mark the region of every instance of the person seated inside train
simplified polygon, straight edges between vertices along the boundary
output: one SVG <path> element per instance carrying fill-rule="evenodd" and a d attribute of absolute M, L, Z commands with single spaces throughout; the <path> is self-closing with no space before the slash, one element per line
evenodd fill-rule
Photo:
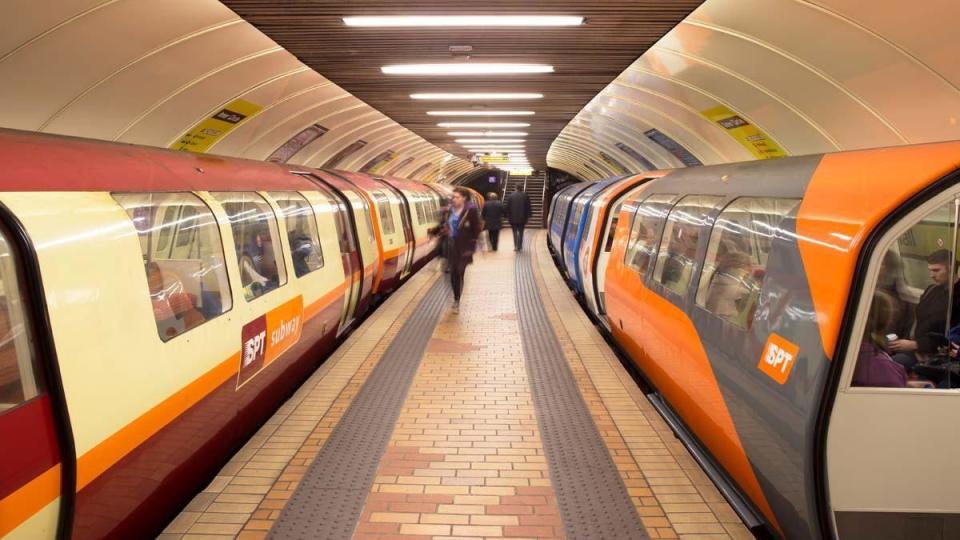
<path fill-rule="evenodd" d="M 649 250 L 655 243 L 654 232 L 644 223 L 638 219 L 635 226 L 632 230 L 629 246 L 635 246 L 632 258 L 630 264 L 640 272 L 645 272 L 649 264 L 650 254 Z"/>
<path fill-rule="evenodd" d="M 190 294 L 186 292 L 182 282 L 177 275 L 171 272 L 164 272 L 155 261 L 146 262 L 146 272 L 149 290 L 155 319 L 162 336 L 170 338 L 203 323 L 206 319 L 195 307 L 196 303 Z"/>
<path fill-rule="evenodd" d="M 877 290 L 874 294 L 869 310 L 863 338 L 861 343 L 853 376 L 852 385 L 862 387 L 894 387 L 901 388 L 907 386 L 908 377 L 906 369 L 891 358 L 886 349 L 887 341 L 885 331 L 889 326 L 894 315 L 895 305 L 890 295 L 881 290 Z"/>
<path fill-rule="evenodd" d="M 319 258 L 315 244 L 307 234 L 297 230 L 291 230 L 288 235 L 291 249 L 291 255 L 296 276 L 300 277 L 307 274 L 320 266 Z"/>
<path fill-rule="evenodd" d="M 696 253 L 698 232 L 695 226 L 687 225 L 678 221 L 675 230 L 671 236 L 667 251 L 667 259 L 664 264 L 661 282 L 670 287 L 675 284 L 680 288 L 685 288 L 689 282 Z"/>
<path fill-rule="evenodd" d="M 957 266 L 949 250 L 941 249 L 930 254 L 927 258 L 928 275 L 933 283 L 925 289 L 914 309 L 914 324 L 906 337 L 890 334 L 890 351 L 894 353 L 893 360 L 901 364 L 909 371 L 918 363 L 938 353 L 947 329 L 948 293 L 950 281 L 954 281 L 955 292 L 952 301 L 951 327 L 956 325 L 960 318 L 960 305 L 958 299 L 956 273 Z"/>
<path fill-rule="evenodd" d="M 237 246 L 241 273 L 242 286 L 246 289 L 245 294 L 248 299 L 252 299 L 278 287 L 279 282 L 275 256 L 271 236 L 265 224 L 258 224 L 253 232 L 247 235 L 248 241 L 242 246 Z"/>
<path fill-rule="evenodd" d="M 752 262 L 749 254 L 735 249 L 730 249 L 717 257 L 717 265 L 710 279 L 707 298 L 705 304 L 707 309 L 721 318 L 729 320 L 739 320 L 741 315 L 746 309 L 746 304 L 752 291 L 750 284 L 752 269 Z"/>

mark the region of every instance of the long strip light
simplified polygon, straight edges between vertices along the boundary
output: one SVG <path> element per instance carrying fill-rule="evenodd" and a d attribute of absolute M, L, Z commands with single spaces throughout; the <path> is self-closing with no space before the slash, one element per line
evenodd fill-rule
<path fill-rule="evenodd" d="M 427 114 L 431 116 L 530 116 L 536 113 L 532 111 L 492 110 L 476 109 L 478 110 L 446 110 L 428 111 Z"/>
<path fill-rule="evenodd" d="M 525 139 L 515 138 L 517 139 L 477 139 L 469 138 L 467 139 L 455 139 L 455 142 L 459 144 L 484 144 L 489 142 L 510 143 L 521 143 L 525 142 Z"/>
<path fill-rule="evenodd" d="M 540 99 L 545 96 L 541 93 L 491 93 L 415 93 L 410 95 L 411 98 L 417 100 L 511 100 Z"/>
<path fill-rule="evenodd" d="M 447 128 L 514 128 L 529 127 L 530 123 L 516 122 L 442 122 L 437 124 L 438 127 Z"/>
<path fill-rule="evenodd" d="M 516 151 L 524 151 L 524 145 L 518 145 L 504 146 L 466 146 L 465 149 L 472 152 L 493 152 Z"/>
<path fill-rule="evenodd" d="M 431 16 L 357 16 L 343 17 L 344 24 L 348 26 L 366 27 L 486 27 L 505 26 L 509 27 L 528 26 L 573 26 L 582 25 L 584 18 L 580 16 L 545 16 L 541 15 L 533 16 L 528 15 L 518 16 L 441 15 Z"/>
<path fill-rule="evenodd" d="M 456 131 L 452 132 L 448 132 L 448 136 L 459 137 L 491 137 L 491 142 L 495 142 L 497 137 L 525 137 L 529 134 L 527 132 L 511 131 Z"/>
<path fill-rule="evenodd" d="M 551 73 L 555 70 L 552 65 L 538 64 L 500 63 L 434 63 L 430 64 L 402 64 L 382 66 L 381 70 L 384 74 L 399 75 L 480 75 L 503 74 L 528 74 Z"/>

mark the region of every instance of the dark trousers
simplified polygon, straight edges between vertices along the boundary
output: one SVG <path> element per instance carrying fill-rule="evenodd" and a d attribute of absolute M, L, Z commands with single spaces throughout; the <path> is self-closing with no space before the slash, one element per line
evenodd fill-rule
<path fill-rule="evenodd" d="M 490 243 L 491 249 L 493 251 L 497 251 L 498 247 L 498 243 L 500 231 L 499 227 L 498 229 L 488 229 L 488 235 Z"/>
<path fill-rule="evenodd" d="M 512 224 L 513 236 L 515 252 L 522 250 L 523 244 L 524 224 Z"/>
<path fill-rule="evenodd" d="M 454 257 L 449 257 L 449 269 L 451 285 L 455 302 L 459 302 L 463 288 L 465 272 L 467 266 L 462 257 Z"/>
<path fill-rule="evenodd" d="M 895 354 L 891 357 L 893 361 L 903 366 L 909 374 L 918 362 L 918 358 L 914 352 L 901 352 Z"/>

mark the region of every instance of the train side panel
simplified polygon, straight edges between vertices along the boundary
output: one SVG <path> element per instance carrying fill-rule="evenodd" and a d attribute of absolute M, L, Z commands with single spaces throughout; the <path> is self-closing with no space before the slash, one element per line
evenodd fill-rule
<path fill-rule="evenodd" d="M 814 490 L 815 475 L 811 447 L 814 412 L 822 395 L 826 363 L 816 326 L 792 315 L 811 312 L 810 295 L 796 243 L 795 222 L 796 206 L 820 157 L 786 159 L 774 164 L 742 164 L 675 171 L 653 183 L 643 196 L 674 193 L 669 217 L 660 217 L 655 234 L 657 258 L 640 274 L 625 264 L 626 242 L 616 246 L 607 271 L 607 302 L 611 328 L 643 372 L 775 530 L 790 536 L 817 536 Z M 732 246 L 753 243 L 751 228 L 713 225 L 736 200 L 772 200 L 794 210 L 780 220 L 765 256 L 748 281 L 756 292 L 743 297 L 753 308 L 744 308 L 742 317 L 716 315 L 724 310 L 704 300 L 704 292 L 714 290 L 713 266 L 703 266 L 708 247 L 722 240 Z M 772 333 L 799 347 L 798 368 L 781 384 L 758 367 Z M 667 271 L 657 272 L 665 260 L 685 261 L 688 282 L 679 293 L 667 284 Z M 680 193 L 712 200 L 704 218 L 690 214 Z M 696 235 L 697 245 L 684 247 L 677 231 Z M 677 224 L 668 239 L 664 225 L 675 218 Z M 632 313 L 639 313 L 639 321 L 626 322 Z M 619 234 L 628 237 L 631 232 L 621 228 Z M 646 207 L 641 199 L 639 216 Z"/>

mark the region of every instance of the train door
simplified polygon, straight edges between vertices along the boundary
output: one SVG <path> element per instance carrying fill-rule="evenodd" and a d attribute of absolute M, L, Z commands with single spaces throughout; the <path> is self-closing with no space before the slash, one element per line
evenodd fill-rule
<path fill-rule="evenodd" d="M 399 200 L 400 208 L 401 222 L 403 231 L 405 246 L 405 254 L 402 259 L 398 264 L 399 279 L 402 280 L 409 275 L 412 270 L 415 252 L 415 245 L 416 241 L 412 225 L 411 210 L 410 202 L 402 191 L 391 184 L 385 181 L 377 179 Z"/>
<path fill-rule="evenodd" d="M 72 507 L 73 482 L 75 466 L 62 392 L 57 382 L 59 378 L 52 347 L 34 322 L 40 320 L 32 300 L 40 297 L 39 284 L 33 284 L 34 294 L 29 293 L 22 252 L 14 246 L 12 237 L 5 228 L 0 227 L 0 457 L 0 538 L 52 538 L 66 532 Z"/>
<path fill-rule="evenodd" d="M 356 318 L 361 300 L 364 277 L 364 271 L 358 244 L 357 233 L 351 225 L 350 217 L 351 213 L 346 198 L 319 181 L 314 180 L 318 190 L 328 203 L 334 207 L 334 218 L 341 257 L 347 287 L 342 314 L 337 335 L 341 335 L 353 322 Z"/>
<path fill-rule="evenodd" d="M 960 531 L 960 470 L 954 462 L 960 450 L 960 432 L 956 427 L 960 412 L 960 373 L 956 356 L 960 337 L 960 308 L 957 304 L 957 247 L 960 188 L 928 201 L 889 228 L 869 256 L 862 291 L 856 307 L 829 422 L 826 443 L 826 476 L 830 516 L 839 540 L 858 538 L 909 540 L 956 538 Z"/>
<path fill-rule="evenodd" d="M 589 280 L 585 280 L 584 285 L 588 302 L 598 317 L 602 317 L 605 312 L 603 301 L 605 278 L 605 274 L 614 239 L 614 235 L 618 222 L 623 203 L 621 199 L 612 206 L 605 218 L 598 233 L 597 253 L 593 260 L 592 273 Z"/>
<path fill-rule="evenodd" d="M 650 178 L 645 178 L 635 187 L 624 191 L 613 199 L 614 203 L 606 215 L 600 231 L 597 246 L 598 254 L 593 260 L 593 267 L 592 283 L 594 294 L 593 302 L 597 313 L 601 320 L 605 321 L 605 290 L 606 272 L 621 211 L 625 201 L 638 191 Z M 636 205 L 631 205 L 627 208 L 632 216 L 635 211 Z"/>

